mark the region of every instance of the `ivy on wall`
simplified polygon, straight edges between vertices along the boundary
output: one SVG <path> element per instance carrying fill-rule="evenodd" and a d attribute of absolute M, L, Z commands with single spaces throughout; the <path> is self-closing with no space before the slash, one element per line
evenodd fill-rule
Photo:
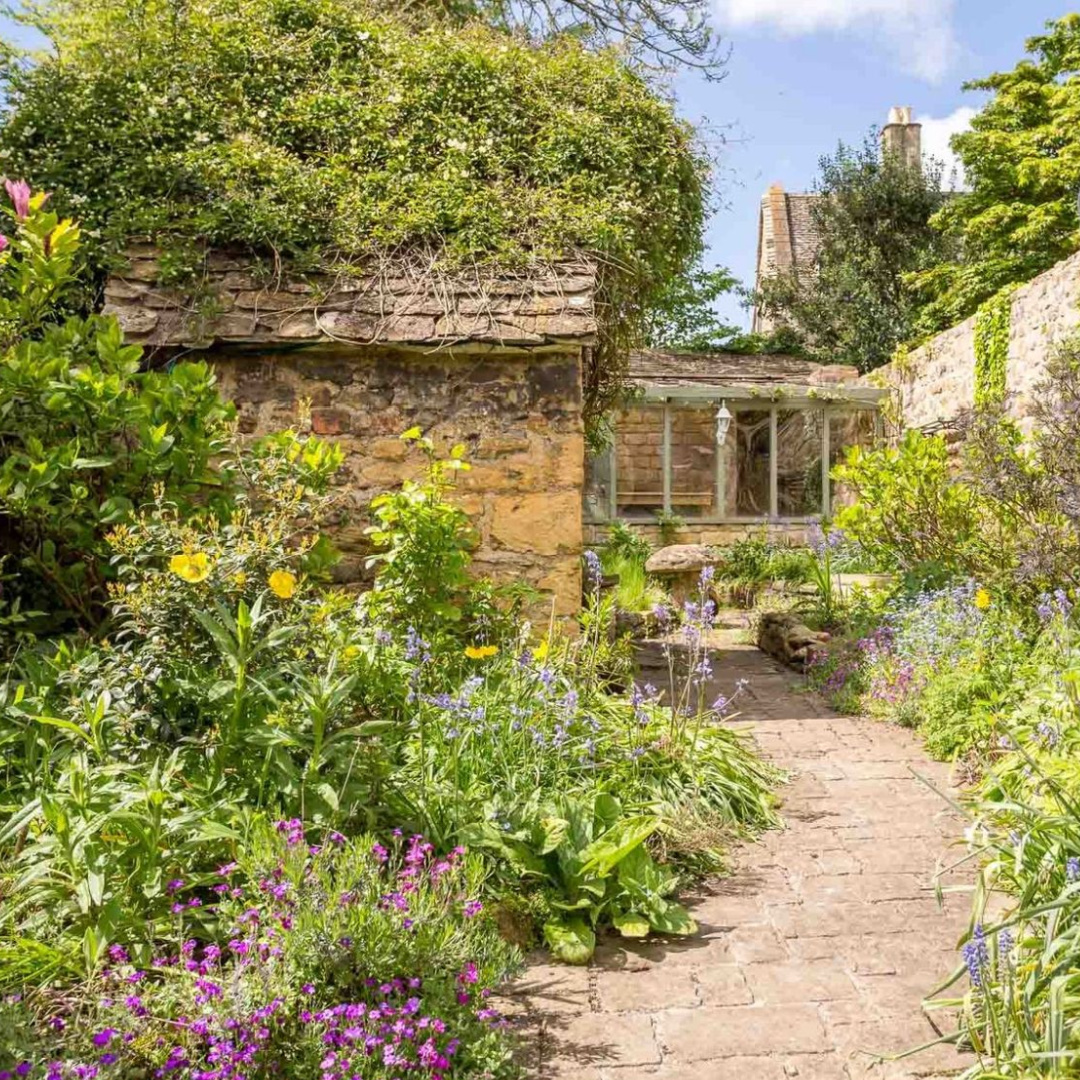
<path fill-rule="evenodd" d="M 974 338 L 975 370 L 974 404 L 979 410 L 994 406 L 1004 401 L 1007 391 L 1007 364 L 1011 319 L 1012 295 L 1016 286 L 1007 286 L 981 305 L 976 314 Z"/>

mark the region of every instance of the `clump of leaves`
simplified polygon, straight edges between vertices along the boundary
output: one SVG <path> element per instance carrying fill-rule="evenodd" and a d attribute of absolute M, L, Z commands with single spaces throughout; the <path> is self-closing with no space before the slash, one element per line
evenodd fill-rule
<path fill-rule="evenodd" d="M 913 275 L 910 283 L 923 305 L 918 330 L 932 333 L 959 322 L 1006 285 L 1027 281 L 1077 249 L 1077 189 L 1080 184 L 1080 142 L 1073 120 L 1080 98 L 1080 15 L 1073 13 L 1048 24 L 1048 33 L 1027 40 L 1028 56 L 1013 69 L 970 82 L 965 88 L 990 93 L 989 99 L 972 121 L 970 129 L 953 137 L 953 146 L 963 166 L 967 188 L 943 203 L 932 223 L 951 246 L 952 256 Z"/>
<path fill-rule="evenodd" d="M 8 556 L 6 593 L 13 604 L 50 614 L 23 622 L 42 630 L 77 624 L 91 629 L 104 619 L 107 582 L 115 576 L 106 541 L 107 532 L 148 501 L 166 499 L 186 504 L 226 487 L 227 475 L 213 468 L 212 459 L 222 448 L 232 410 L 217 394 L 213 372 L 205 363 L 180 363 L 167 370 L 141 371 L 142 349 L 125 344 L 117 320 L 108 317 L 64 318 L 60 307 L 73 280 L 80 251 L 80 228 L 48 210 L 44 193 L 30 198 L 26 185 L 10 185 L 16 201 L 3 212 L 16 220 L 0 259 L 0 543 Z"/>

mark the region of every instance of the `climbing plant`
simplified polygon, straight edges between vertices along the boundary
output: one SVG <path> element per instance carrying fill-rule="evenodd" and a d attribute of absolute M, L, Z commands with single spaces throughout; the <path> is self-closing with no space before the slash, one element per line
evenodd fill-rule
<path fill-rule="evenodd" d="M 597 267 L 602 340 L 585 385 L 594 412 L 603 407 L 620 383 L 620 356 L 641 338 L 644 316 L 666 287 L 699 254 L 708 194 L 708 162 L 670 102 L 611 50 L 591 51 L 573 37 L 560 37 L 538 46 L 483 24 L 408 23 L 351 0 L 44 0 L 25 18 L 55 43 L 51 54 L 29 59 L 10 49 L 0 60 L 0 87 L 7 104 L 0 142 L 3 168 L 53 192 L 53 206 L 73 214 L 114 254 L 133 234 L 150 235 L 165 247 L 173 276 L 197 273 L 205 245 L 239 245 L 273 269 L 285 258 L 296 268 L 399 273 L 405 263 L 433 274 L 504 270 L 516 272 L 564 258 L 586 259 Z"/>
<path fill-rule="evenodd" d="M 1011 322 L 1011 298 L 1016 286 L 1008 286 L 981 305 L 976 316 L 974 336 L 975 372 L 974 403 L 978 410 L 999 404 L 1005 399 L 1007 388 L 1007 365 L 1009 338 Z"/>

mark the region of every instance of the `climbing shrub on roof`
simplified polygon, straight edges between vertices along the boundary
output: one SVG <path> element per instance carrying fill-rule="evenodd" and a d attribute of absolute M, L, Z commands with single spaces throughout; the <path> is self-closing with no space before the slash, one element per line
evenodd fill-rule
<path fill-rule="evenodd" d="M 619 347 L 631 344 L 654 297 L 699 253 L 708 188 L 706 163 L 689 126 L 677 119 L 670 102 L 611 51 L 591 52 L 569 37 L 536 46 L 487 26 L 409 25 L 352 0 L 49 0 L 31 20 L 55 44 L 52 53 L 27 60 L 10 49 L 0 65 L 6 115 L 0 135 L 0 166 L 10 175 L 28 175 L 115 253 L 131 235 L 150 234 L 171 248 L 170 266 L 193 270 L 204 245 L 244 245 L 257 255 L 321 268 L 396 265 L 406 258 L 448 273 L 477 266 L 512 269 L 583 254 L 600 266 L 598 307 L 605 329 L 596 369 L 586 375 L 590 402 L 604 402 L 617 384 Z"/>

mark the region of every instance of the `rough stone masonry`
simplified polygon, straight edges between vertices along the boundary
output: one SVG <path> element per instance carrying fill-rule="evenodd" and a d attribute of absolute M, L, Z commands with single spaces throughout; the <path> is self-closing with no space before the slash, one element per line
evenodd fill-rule
<path fill-rule="evenodd" d="M 536 611 L 568 616 L 580 606 L 584 453 L 581 371 L 596 337 L 591 269 L 576 264 L 521 278 L 453 283 L 403 275 L 392 279 L 260 278 L 238 256 L 213 252 L 197 293 L 160 286 L 158 252 L 148 246 L 131 251 L 129 270 L 108 282 L 106 311 L 118 317 L 128 339 L 167 357 L 201 350 L 215 366 L 224 395 L 236 402 L 242 431 L 260 434 L 295 424 L 303 408 L 310 407 L 312 431 L 340 442 L 345 451 L 346 509 L 333 535 L 344 556 L 336 571 L 343 583 L 363 580 L 369 500 L 421 471 L 425 460 L 398 437 L 417 425 L 444 451 L 463 442 L 472 470 L 460 474 L 456 497 L 478 530 L 475 569 L 500 581 L 524 582 L 543 594 Z"/>

